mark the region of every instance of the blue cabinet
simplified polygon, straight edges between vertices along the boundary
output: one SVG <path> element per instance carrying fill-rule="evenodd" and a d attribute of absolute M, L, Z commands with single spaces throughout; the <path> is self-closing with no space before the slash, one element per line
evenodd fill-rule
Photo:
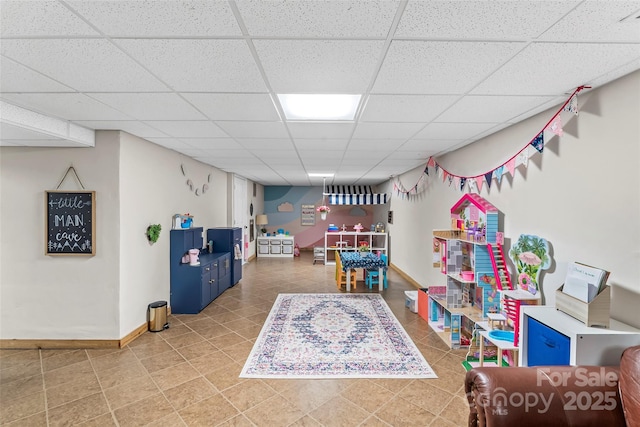
<path fill-rule="evenodd" d="M 230 270 L 230 252 L 202 253 L 199 258 L 199 266 L 181 262 L 183 257 L 191 248 L 201 249 L 203 242 L 203 227 L 171 230 L 170 239 L 170 304 L 172 313 L 179 314 L 197 314 L 230 286 L 231 279 Z"/>
<path fill-rule="evenodd" d="M 229 286 L 233 286 L 241 280 L 242 276 L 242 229 L 238 227 L 220 227 L 208 229 L 206 239 L 208 241 L 213 241 L 213 247 L 216 252 L 228 252 L 230 255 L 229 262 L 230 282 Z"/>

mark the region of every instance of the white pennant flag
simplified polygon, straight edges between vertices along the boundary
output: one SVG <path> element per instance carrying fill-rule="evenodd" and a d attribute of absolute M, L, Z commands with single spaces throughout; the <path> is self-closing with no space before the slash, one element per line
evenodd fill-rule
<path fill-rule="evenodd" d="M 523 166 L 528 167 L 529 152 L 529 145 L 526 146 L 516 157 L 516 168 L 520 165 L 525 165 Z"/>

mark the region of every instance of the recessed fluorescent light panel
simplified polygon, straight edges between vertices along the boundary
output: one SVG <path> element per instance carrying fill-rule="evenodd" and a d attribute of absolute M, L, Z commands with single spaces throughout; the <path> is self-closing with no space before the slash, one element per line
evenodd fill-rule
<path fill-rule="evenodd" d="M 354 120 L 361 95 L 335 94 L 277 94 L 283 109 L 287 120 L 344 120 L 342 121 Z"/>
<path fill-rule="evenodd" d="M 334 175 L 334 173 L 308 173 L 308 176 L 311 177 L 322 177 L 320 178 L 329 177 L 333 177 Z"/>

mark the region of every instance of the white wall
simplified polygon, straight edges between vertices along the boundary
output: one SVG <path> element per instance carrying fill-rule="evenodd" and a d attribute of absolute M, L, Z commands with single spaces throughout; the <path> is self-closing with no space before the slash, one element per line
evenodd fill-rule
<path fill-rule="evenodd" d="M 508 240 L 515 241 L 522 234 L 534 234 L 549 240 L 554 264 L 541 276 L 547 304 L 555 304 L 554 291 L 562 284 L 568 262 L 579 261 L 611 271 L 609 283 L 614 285 L 613 292 L 612 317 L 628 321 L 632 318 L 640 323 L 637 307 L 630 303 L 628 296 L 640 294 L 640 120 L 640 72 L 636 72 L 579 97 L 580 114 L 564 126 L 565 135 L 548 140 L 543 152 L 530 159 L 528 168 L 517 168 L 514 179 L 503 179 L 500 185 L 494 180 L 490 190 L 484 186 L 480 194 L 501 211 L 501 225 Z M 423 286 L 444 285 L 444 278 L 431 263 L 432 230 L 449 228 L 449 209 L 463 194 L 436 177 L 429 177 L 420 195 L 404 199 L 395 193 L 391 181 L 386 183 L 384 191 L 393 192 L 390 209 L 394 211 L 394 224 L 389 226 L 392 239 L 391 261 Z M 494 169 L 520 150 L 537 134 L 556 111 L 558 107 L 504 130 L 481 141 L 438 158 L 439 163 L 454 174 L 475 175 Z M 399 177 L 405 187 L 410 188 L 417 182 L 425 167 L 422 166 Z"/>
<path fill-rule="evenodd" d="M 169 260 L 170 233 L 173 214 L 188 214 L 194 215 L 194 225 L 205 229 L 227 225 L 226 208 L 227 173 L 124 132 L 120 132 L 121 137 L 120 160 L 120 239 L 123 243 L 120 253 L 120 337 L 124 336 L 146 321 L 146 310 L 149 303 L 159 300 L 170 301 Z M 159 240 L 153 245 L 148 242 L 145 233 L 148 225 L 160 223 L 162 228 Z M 210 187 L 207 191 L 198 195 L 185 184 L 189 178 L 200 190 L 205 183 Z M 185 169 L 186 177 L 182 172 L 181 165 Z"/>
<path fill-rule="evenodd" d="M 119 337 L 119 234 L 118 153 L 119 147 L 117 135 L 110 134 L 92 148 L 0 147 L 0 339 L 113 339 Z M 44 195 L 45 190 L 54 190 L 71 164 L 77 172 L 86 190 L 96 190 L 96 256 L 45 256 Z M 82 190 L 71 172 L 60 188 L 64 190 Z"/>
<path fill-rule="evenodd" d="M 94 148 L 64 148 L 0 147 L 0 339 L 120 339 L 145 323 L 148 303 L 158 300 L 169 300 L 169 240 L 172 216 L 177 213 L 191 213 L 194 217 L 195 225 L 207 228 L 227 225 L 227 173 L 123 132 L 113 131 L 99 131 Z M 44 256 L 44 191 L 54 189 L 70 165 L 76 169 L 86 189 L 96 191 L 96 256 Z M 147 225 L 159 222 L 163 227 L 157 244 L 149 245 L 145 235 Z M 197 197 L 185 184 L 188 178 L 201 187 L 210 173 L 212 178 L 207 192 Z M 60 189 L 81 190 L 70 174 Z M 186 176 L 181 173 L 181 165 L 185 166 Z"/>

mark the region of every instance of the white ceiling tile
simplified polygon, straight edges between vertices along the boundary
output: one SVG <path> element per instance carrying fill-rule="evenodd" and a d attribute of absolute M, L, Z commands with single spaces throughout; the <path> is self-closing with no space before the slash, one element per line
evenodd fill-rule
<path fill-rule="evenodd" d="M 168 135 L 139 121 L 128 121 L 124 120 L 118 121 L 111 121 L 97 120 L 87 121 L 79 120 L 74 122 L 78 125 L 97 130 L 121 130 L 142 138 L 155 137 L 167 137 Z"/>
<path fill-rule="evenodd" d="M 293 150 L 294 146 L 290 139 L 278 138 L 271 139 L 265 138 L 237 138 L 238 143 L 242 145 L 245 148 L 251 150 L 259 149 L 286 150 Z"/>
<path fill-rule="evenodd" d="M 227 136 L 224 132 L 211 121 L 182 121 L 164 120 L 162 121 L 147 121 L 145 123 L 161 131 L 170 136 L 182 139 L 185 138 L 203 138 L 207 137 L 212 138 L 222 138 Z"/>
<path fill-rule="evenodd" d="M 303 150 L 310 151 L 317 150 L 344 150 L 349 143 L 349 139 L 310 139 L 296 138 L 294 141 L 295 145 L 298 150 Z"/>
<path fill-rule="evenodd" d="M 435 155 L 438 151 L 434 150 L 430 150 L 424 149 L 426 150 L 414 151 L 398 151 L 393 153 L 386 158 L 391 159 L 400 159 L 404 160 L 421 159 L 427 159 L 430 155 Z"/>
<path fill-rule="evenodd" d="M 180 140 L 192 147 L 200 149 L 209 150 L 238 149 L 245 149 L 241 145 L 231 138 L 184 138 L 184 137 Z"/>
<path fill-rule="evenodd" d="M 394 150 L 401 146 L 404 143 L 405 139 L 355 139 L 355 138 L 350 141 L 349 146 L 349 150 Z"/>
<path fill-rule="evenodd" d="M 524 43 L 492 42 L 438 42 L 416 41 L 393 41 L 372 90 L 373 93 L 456 94 L 463 94 L 483 80 L 518 51 L 524 47 Z"/>
<path fill-rule="evenodd" d="M 432 120 L 454 103 L 460 97 L 453 95 L 371 95 L 361 116 L 361 121 L 366 122 L 427 122 Z"/>
<path fill-rule="evenodd" d="M 386 37 L 394 18 L 399 1 L 270 1 L 244 0 L 236 3 L 250 35 L 255 36 L 300 37 L 321 37 L 325 38 L 342 37 Z"/>
<path fill-rule="evenodd" d="M 113 1 L 85 1 L 70 0 L 66 3 L 106 34 L 113 36 L 240 36 L 241 32 L 239 28 L 227 1 L 181 0 L 127 1 L 123 0 Z"/>
<path fill-rule="evenodd" d="M 360 139 L 405 139 L 411 137 L 423 127 L 425 123 L 379 123 L 362 123 L 358 124 L 354 133 L 353 137 Z"/>
<path fill-rule="evenodd" d="M 354 127 L 354 123 L 341 123 L 337 122 L 317 123 L 287 122 L 287 126 L 293 138 L 310 139 L 343 139 L 351 137 Z"/>
<path fill-rule="evenodd" d="M 561 18 L 580 1 L 413 1 L 409 1 L 395 33 L 395 37 L 414 37 L 436 39 L 487 39 L 500 39 L 523 40 L 534 38 Z"/>
<path fill-rule="evenodd" d="M 149 137 L 147 140 L 154 143 L 176 151 L 193 149 L 192 147 L 176 138 Z"/>
<path fill-rule="evenodd" d="M 73 89 L 70 88 L 22 65 L 17 63 L 6 57 L 0 55 L 0 68 L 1 72 L 0 87 L 0 92 L 73 92 Z"/>
<path fill-rule="evenodd" d="M 78 91 L 132 91 L 141 92 L 159 90 L 167 90 L 166 86 L 124 53 L 107 40 L 93 39 L 10 39 L 1 41 L 1 51 L 4 55 Z"/>
<path fill-rule="evenodd" d="M 272 168 L 280 173 L 281 172 L 300 172 L 304 171 L 301 161 L 298 159 L 272 159 L 261 159 L 264 161 Z"/>
<path fill-rule="evenodd" d="M 0 142 L 0 146 L 17 146 L 40 147 L 80 147 L 78 148 L 86 147 L 86 145 L 79 142 L 62 139 L 29 139 L 31 140 L 19 139 L 13 140 L 9 139 L 5 140 L 4 137 Z"/>
<path fill-rule="evenodd" d="M 467 117 L 473 117 L 472 122 L 490 122 L 495 123 L 512 119 L 518 112 L 534 109 L 555 99 L 555 97 L 529 96 L 468 96 L 461 99 L 445 112 L 437 118 L 436 122 L 455 122 L 463 120 Z"/>
<path fill-rule="evenodd" d="M 112 108 L 85 95 L 77 93 L 52 93 L 48 94 L 40 93 L 28 93 L 24 94 L 12 93 L 2 94 L 2 98 L 28 109 L 47 115 L 61 118 L 61 119 L 73 121 L 82 120 L 131 120 L 132 118 L 123 113 Z"/>
<path fill-rule="evenodd" d="M 270 85 L 276 93 L 339 93 L 354 94 L 363 93 L 367 88 L 373 75 L 375 67 L 381 56 L 384 42 L 380 41 L 330 40 L 255 40 L 254 44 Z"/>
<path fill-rule="evenodd" d="M 404 151 L 429 152 L 435 151 L 436 152 L 444 151 L 465 141 L 463 139 L 411 139 L 402 145 L 398 150 L 400 152 Z"/>
<path fill-rule="evenodd" d="M 279 121 L 280 117 L 269 94 L 262 94 L 198 93 L 182 93 L 181 95 L 212 120 L 237 120 L 266 121 Z"/>
<path fill-rule="evenodd" d="M 538 40 L 563 41 L 581 41 L 604 42 L 608 41 L 623 42 L 640 42 L 640 32 L 638 19 L 631 19 L 630 21 L 620 22 L 623 18 L 640 11 L 640 4 L 637 0 L 633 1 L 617 1 L 587 1 L 583 2 L 555 25 L 540 36 Z"/>
<path fill-rule="evenodd" d="M 616 67 L 621 66 L 640 57 L 640 47 L 636 44 L 552 43 L 533 43 L 471 91 L 472 94 L 502 94 L 525 95 L 549 95 L 572 91 L 577 86 L 576 82 L 583 84 L 589 84 L 591 80 Z"/>
<path fill-rule="evenodd" d="M 0 7 L 0 33 L 3 37 L 14 36 L 94 36 L 100 34 L 79 17 L 58 1 L 52 1 L 18 0 L 14 1 L 2 0 Z"/>
<path fill-rule="evenodd" d="M 202 120 L 207 118 L 176 94 L 172 93 L 89 93 L 90 96 L 114 108 L 117 108 L 130 116 L 139 120 L 151 121 L 156 120 Z"/>
<path fill-rule="evenodd" d="M 209 91 L 214 92 L 266 92 L 266 87 L 245 40 L 179 39 L 119 39 L 115 42 L 176 91 L 193 92 Z"/>
<path fill-rule="evenodd" d="M 494 127 L 496 123 L 465 123 L 454 122 L 450 123 L 431 123 L 412 138 L 414 139 L 467 139 Z"/>
<path fill-rule="evenodd" d="M 344 152 L 343 150 L 324 150 L 320 151 L 314 150 L 298 150 L 300 157 L 304 162 L 316 160 L 327 159 L 334 161 L 342 159 Z"/>
<path fill-rule="evenodd" d="M 271 159 L 277 159 L 288 160 L 293 159 L 297 161 L 298 159 L 298 153 L 294 150 L 279 150 L 259 149 L 251 150 L 254 155 L 264 160 Z"/>
<path fill-rule="evenodd" d="M 380 160 L 385 157 L 391 153 L 391 151 L 384 151 L 362 150 L 347 150 L 344 154 L 343 162 L 348 162 L 354 160 L 357 162 L 355 164 L 361 163 L 359 164 L 366 163 L 362 160 L 367 160 L 366 164 L 370 160 Z"/>
<path fill-rule="evenodd" d="M 285 138 L 288 136 L 285 128 L 282 122 L 252 122 L 247 121 L 243 122 L 223 121 L 216 121 L 216 124 L 220 127 L 232 137 L 237 138 Z"/>

